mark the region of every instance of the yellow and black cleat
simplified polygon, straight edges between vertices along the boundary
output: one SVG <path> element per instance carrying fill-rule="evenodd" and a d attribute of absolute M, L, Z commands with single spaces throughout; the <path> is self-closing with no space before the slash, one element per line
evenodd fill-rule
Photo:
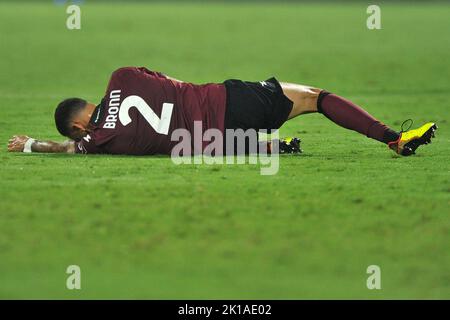
<path fill-rule="evenodd" d="M 300 147 L 301 140 L 299 138 L 293 137 L 286 137 L 288 138 L 283 138 L 279 140 L 279 153 L 282 154 L 295 154 L 302 153 L 302 149 Z"/>
<path fill-rule="evenodd" d="M 415 152 L 417 148 L 422 145 L 431 143 L 431 139 L 435 137 L 435 132 L 438 128 L 435 123 L 429 122 L 417 129 L 401 131 L 399 139 L 395 141 L 388 143 L 389 148 L 393 150 L 398 154 L 404 156 L 409 156 L 416 153 Z M 407 120 L 402 124 L 402 128 L 407 121 L 411 121 L 412 126 L 412 120 Z"/>

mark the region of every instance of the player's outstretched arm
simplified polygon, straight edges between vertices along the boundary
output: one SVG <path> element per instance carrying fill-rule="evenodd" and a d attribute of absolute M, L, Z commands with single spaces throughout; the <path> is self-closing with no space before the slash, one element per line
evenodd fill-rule
<path fill-rule="evenodd" d="M 75 153 L 75 142 L 70 140 L 65 141 L 61 143 L 57 142 L 49 141 L 41 141 L 33 139 L 27 136 L 19 135 L 15 135 L 9 140 L 8 147 L 8 152 L 29 152 L 52 153 Z"/>

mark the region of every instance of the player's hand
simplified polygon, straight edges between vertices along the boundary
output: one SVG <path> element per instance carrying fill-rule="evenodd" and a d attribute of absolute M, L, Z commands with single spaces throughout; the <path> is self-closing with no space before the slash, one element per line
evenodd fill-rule
<path fill-rule="evenodd" d="M 23 152 L 25 144 L 30 137 L 23 135 L 15 135 L 9 140 L 8 145 L 8 151 L 11 152 Z"/>

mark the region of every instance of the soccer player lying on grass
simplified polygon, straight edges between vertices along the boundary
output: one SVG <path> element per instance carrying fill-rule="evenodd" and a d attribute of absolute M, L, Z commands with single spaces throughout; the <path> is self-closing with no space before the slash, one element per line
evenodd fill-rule
<path fill-rule="evenodd" d="M 356 131 L 371 138 L 386 144 L 398 154 L 405 156 L 413 155 L 420 145 L 430 143 L 437 126 L 430 122 L 415 130 L 396 132 L 379 121 L 355 104 L 341 97 L 321 89 L 290 83 L 280 83 L 274 78 L 259 82 L 246 82 L 238 80 L 229 80 L 219 84 L 213 83 L 198 85 L 177 80 L 142 67 L 124 67 L 113 72 L 104 96 L 100 104 L 96 105 L 79 98 L 66 99 L 57 106 L 55 113 L 56 126 L 59 132 L 71 140 L 62 143 L 35 140 L 26 136 L 15 136 L 9 141 L 8 150 L 18 152 L 56 152 L 65 153 L 146 155 L 169 154 L 178 141 L 172 141 L 171 136 L 175 129 L 185 129 L 194 137 L 194 121 L 201 121 L 203 131 L 214 128 L 219 130 L 223 134 L 226 129 L 244 129 L 265 130 L 278 129 L 285 121 L 304 114 L 318 112 L 342 127 Z M 298 143 L 297 139 L 281 140 L 285 148 L 300 149 L 289 144 Z"/>

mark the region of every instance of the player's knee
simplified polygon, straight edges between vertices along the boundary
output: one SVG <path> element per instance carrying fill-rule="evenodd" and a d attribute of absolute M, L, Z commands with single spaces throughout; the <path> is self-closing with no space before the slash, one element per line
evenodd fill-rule
<path fill-rule="evenodd" d="M 312 110 L 312 111 L 317 112 L 318 110 L 318 102 L 321 91 L 323 91 L 323 90 L 319 88 L 315 88 L 311 87 L 310 89 L 309 87 L 309 103 Z"/>
<path fill-rule="evenodd" d="M 317 102 L 319 98 L 320 92 L 323 91 L 319 88 L 296 84 L 282 83 L 283 90 L 286 95 L 293 103 L 293 107 L 292 116 L 296 116 L 302 114 L 314 112 L 318 112 L 317 106 Z"/>
<path fill-rule="evenodd" d="M 319 98 L 320 93 L 322 90 L 318 88 L 310 87 L 305 87 L 301 95 L 300 103 L 304 112 L 307 113 L 312 112 L 316 112 L 318 111 L 317 107 L 317 103 Z"/>

